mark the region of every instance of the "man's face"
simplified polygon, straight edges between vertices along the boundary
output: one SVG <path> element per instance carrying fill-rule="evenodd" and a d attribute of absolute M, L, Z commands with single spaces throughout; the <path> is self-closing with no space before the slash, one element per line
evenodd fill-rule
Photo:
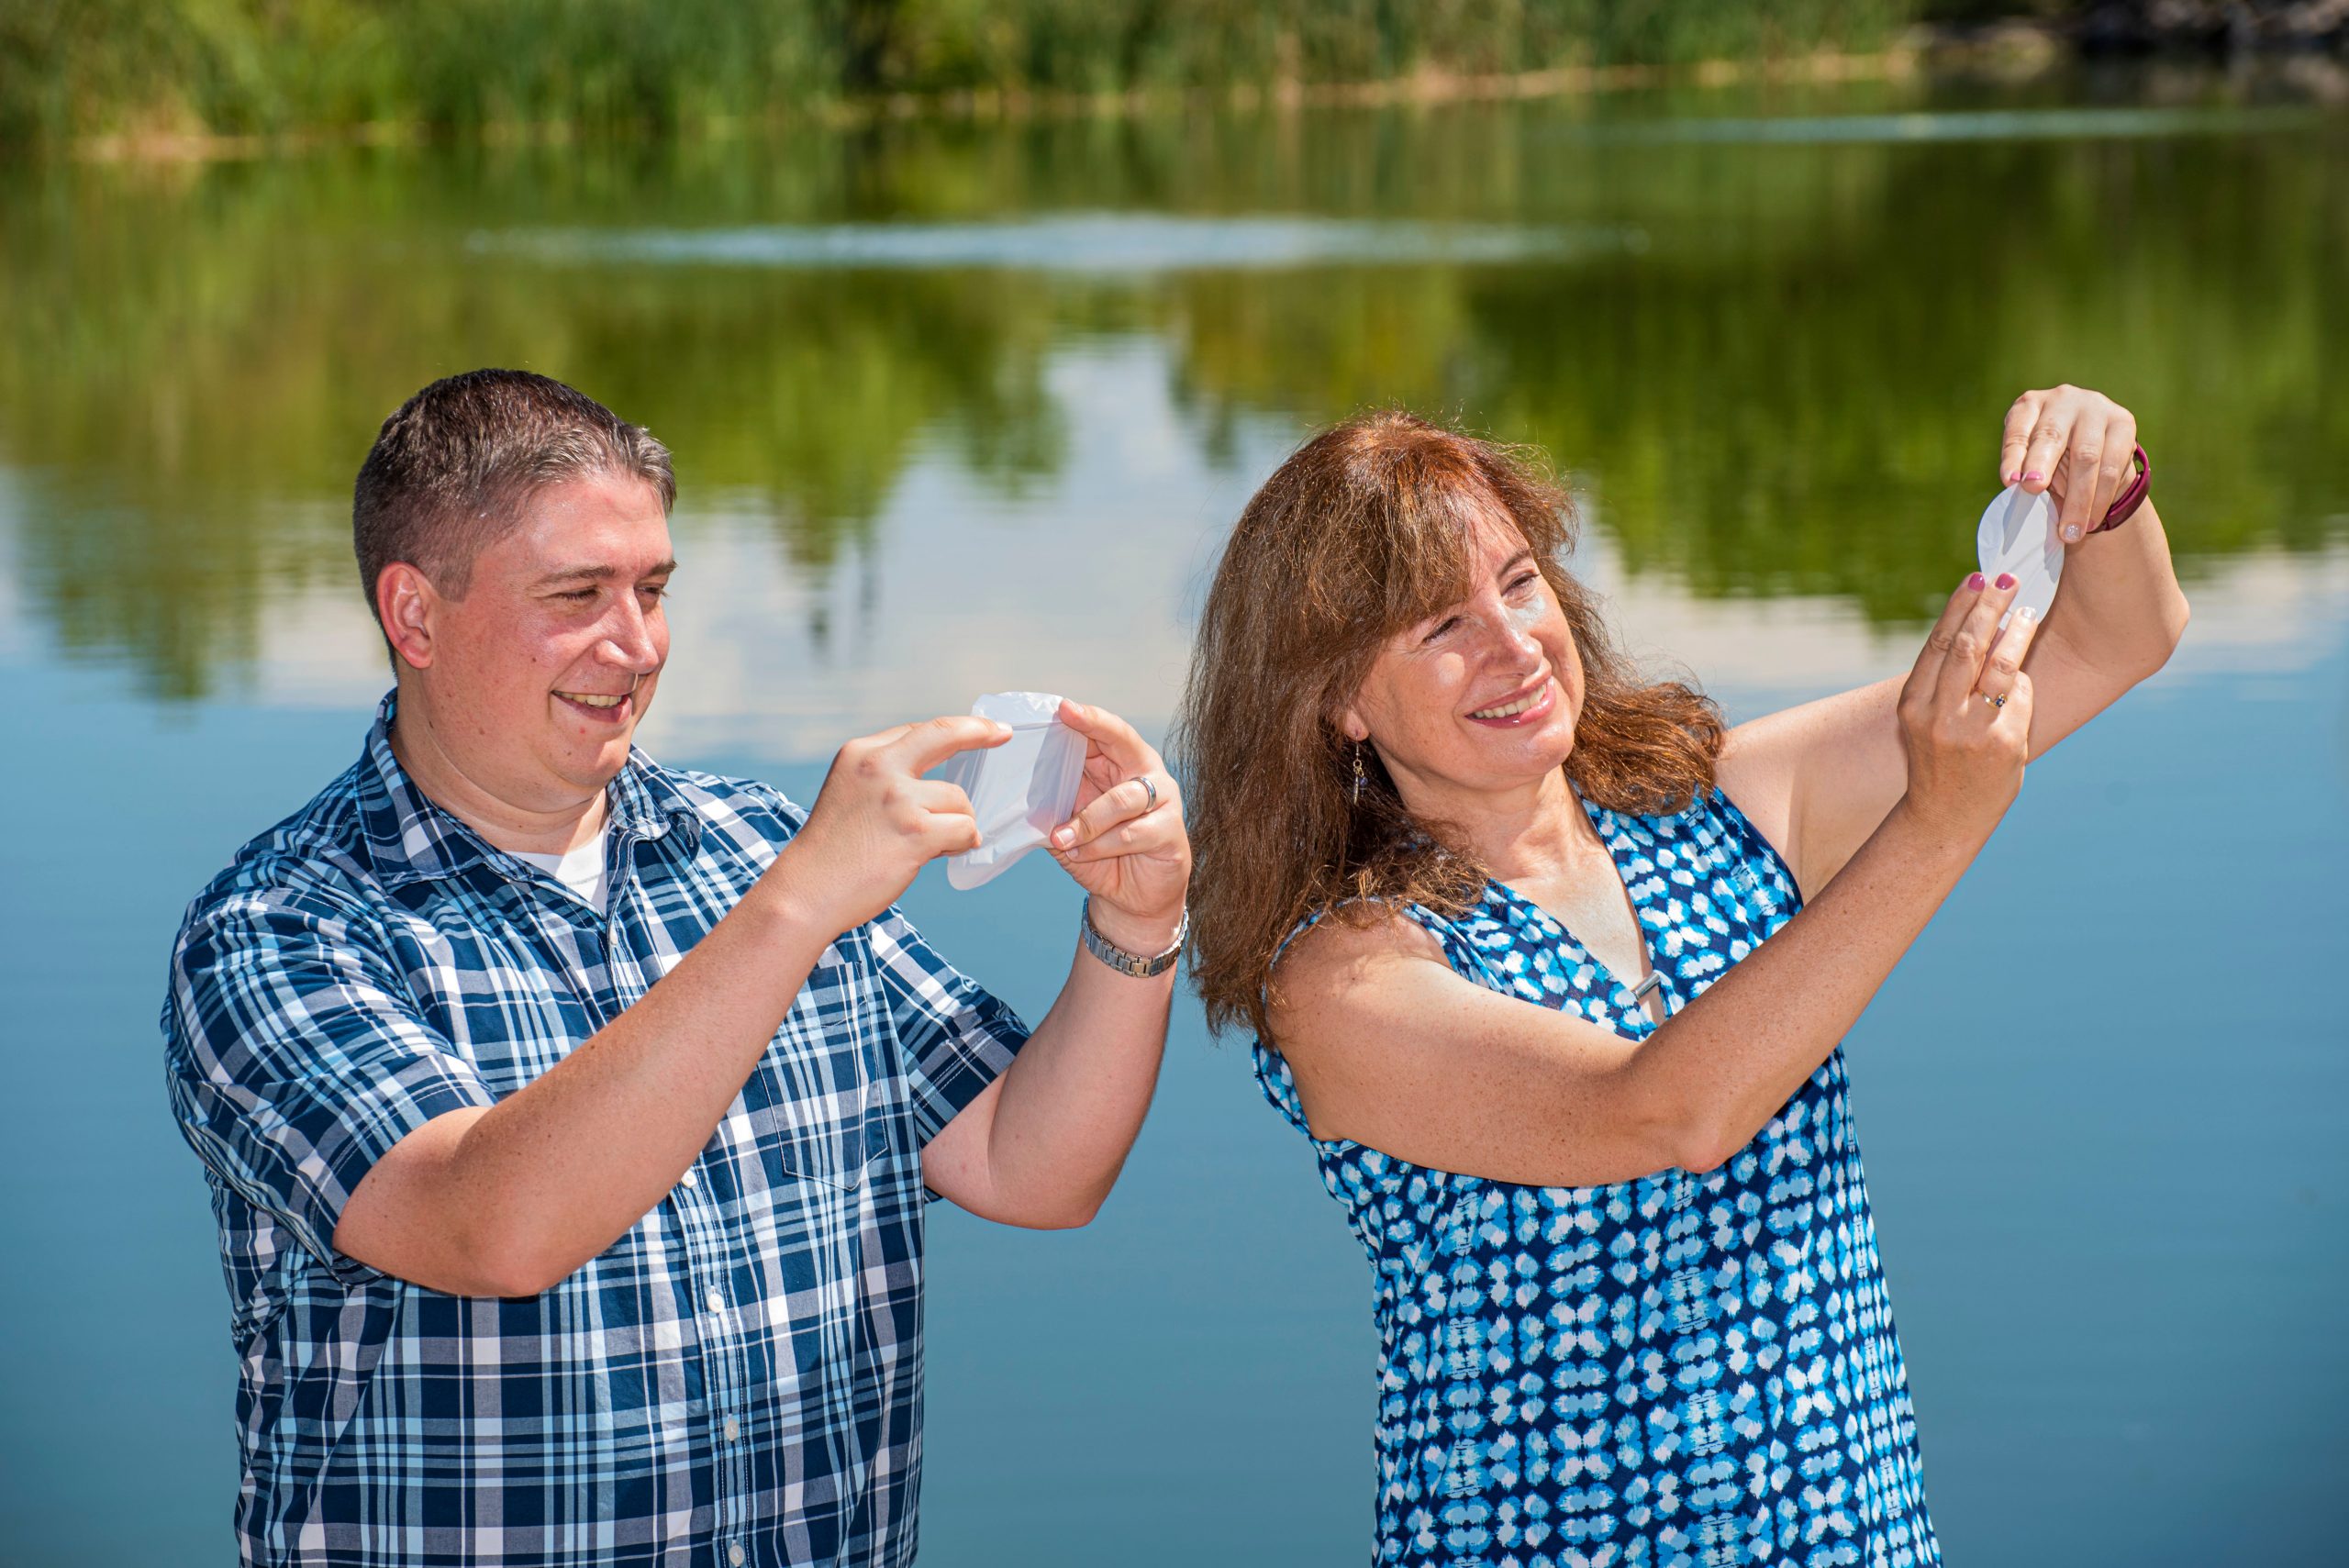
<path fill-rule="evenodd" d="M 668 651 L 669 635 L 662 601 L 674 562 L 662 504 L 652 485 L 631 476 L 596 476 L 552 485 L 530 498 L 519 526 L 478 555 L 463 599 L 434 598 L 430 662 L 417 674 L 428 688 L 439 745 L 474 786 L 525 812 L 561 812 L 601 792 L 625 764 L 635 727 L 650 705 Z"/>

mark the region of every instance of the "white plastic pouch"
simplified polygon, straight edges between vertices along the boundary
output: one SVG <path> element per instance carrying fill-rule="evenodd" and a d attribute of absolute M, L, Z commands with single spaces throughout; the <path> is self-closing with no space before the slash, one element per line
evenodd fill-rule
<path fill-rule="evenodd" d="M 971 801 L 982 840 L 977 849 L 947 858 L 949 884 L 961 891 L 981 886 L 1039 845 L 1074 813 L 1086 750 L 1085 738 L 1056 720 L 1062 698 L 1043 693 L 1008 692 L 984 695 L 973 705 L 972 714 L 1003 722 L 1013 729 L 1011 739 L 996 748 L 958 752 L 938 776 L 961 787 Z"/>
<path fill-rule="evenodd" d="M 2057 591 L 2065 552 L 2057 531 L 2057 509 L 2048 494 L 2031 495 L 2019 484 L 2009 487 L 1986 508 L 1977 529 L 1977 557 L 1985 579 L 1993 582 L 2002 573 L 2011 573 L 2017 580 L 2016 595 L 1998 623 L 2002 629 L 2018 608 L 2028 606 L 2043 622 Z"/>

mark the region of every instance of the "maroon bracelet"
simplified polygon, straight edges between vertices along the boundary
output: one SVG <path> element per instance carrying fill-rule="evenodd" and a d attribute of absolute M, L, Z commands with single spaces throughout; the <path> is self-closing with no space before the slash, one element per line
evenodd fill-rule
<path fill-rule="evenodd" d="M 2099 533 L 2117 528 L 2129 519 L 2144 501 L 2150 487 L 2150 460 L 2140 443 L 2133 448 L 2132 459 L 2137 471 L 2131 484 L 2113 503 L 2103 520 L 2088 533 Z"/>

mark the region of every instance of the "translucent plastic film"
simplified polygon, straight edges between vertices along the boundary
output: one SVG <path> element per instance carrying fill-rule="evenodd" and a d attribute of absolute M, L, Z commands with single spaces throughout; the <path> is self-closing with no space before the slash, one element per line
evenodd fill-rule
<path fill-rule="evenodd" d="M 1013 737 L 998 748 L 957 753 L 937 776 L 960 786 L 971 800 L 982 841 L 976 850 L 947 858 L 948 876 L 952 886 L 963 891 L 984 884 L 1036 847 L 1074 813 L 1086 747 L 1085 738 L 1056 720 L 1061 697 L 1042 693 L 1008 692 L 984 695 L 973 705 L 973 713 L 1010 726 Z"/>
<path fill-rule="evenodd" d="M 2002 573 L 2012 573 L 2018 582 L 2016 595 L 1998 624 L 2003 628 L 2018 607 L 2028 606 L 2043 621 L 2056 593 L 2065 553 L 2057 532 L 2057 510 L 2047 494 L 2030 495 L 2019 484 L 2006 489 L 1985 511 L 1977 530 L 1977 558 L 1985 579 L 1993 582 Z"/>

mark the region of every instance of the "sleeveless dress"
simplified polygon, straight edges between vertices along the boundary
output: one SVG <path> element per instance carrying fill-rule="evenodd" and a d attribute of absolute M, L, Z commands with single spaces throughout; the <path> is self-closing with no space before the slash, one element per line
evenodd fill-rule
<path fill-rule="evenodd" d="M 1576 1188 L 1524 1185 L 1424 1168 L 1348 1140 L 1312 1140 L 1321 1175 L 1371 1258 L 1380 1342 L 1375 1562 L 1474 1568 L 1674 1568 L 1750 1563 L 1920 1568 L 1942 1561 L 1924 1503 L 1913 1408 L 1880 1266 L 1839 1048 L 1746 1146 L 1720 1167 Z M 1793 917 L 1800 896 L 1782 860 L 1726 796 L 1717 791 L 1677 816 L 1640 818 L 1584 803 L 1626 886 L 1673 1013 Z M 1572 1013 L 1637 1040 L 1658 1027 L 1623 984 L 1531 901 L 1496 883 L 1456 921 L 1413 905 L 1408 916 L 1436 937 L 1454 972 L 1492 990 Z M 1286 1062 L 1261 1040 L 1252 1054 L 1264 1092 L 1301 1132 L 1308 1127 Z"/>

